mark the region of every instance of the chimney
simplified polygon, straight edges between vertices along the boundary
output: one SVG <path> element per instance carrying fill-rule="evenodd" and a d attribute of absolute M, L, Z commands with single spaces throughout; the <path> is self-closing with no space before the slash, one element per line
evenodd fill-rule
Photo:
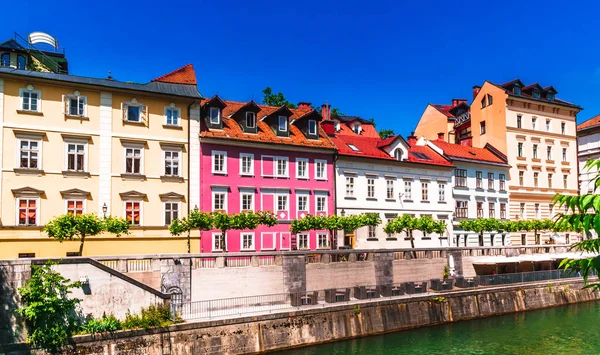
<path fill-rule="evenodd" d="M 473 99 L 477 96 L 481 89 L 481 86 L 473 86 Z"/>
<path fill-rule="evenodd" d="M 311 109 L 311 103 L 309 102 L 298 102 L 297 106 L 299 110 L 306 111 L 310 111 Z"/>
<path fill-rule="evenodd" d="M 440 141 L 444 141 L 445 132 L 444 134 L 444 132 L 440 132 L 439 131 L 437 140 Z"/>
<path fill-rule="evenodd" d="M 415 146 L 417 141 L 417 137 L 414 134 L 414 132 L 411 132 L 411 135 L 407 137 L 408 139 L 408 144 L 411 146 Z"/>
<path fill-rule="evenodd" d="M 326 120 L 321 122 L 321 126 L 322 128 L 328 136 L 334 136 L 335 134 L 335 122 L 334 122 L 330 120 Z"/>
<path fill-rule="evenodd" d="M 455 107 L 463 103 L 467 103 L 467 100 L 465 99 L 461 99 L 456 98 L 452 99 L 452 105 L 450 106 Z"/>
<path fill-rule="evenodd" d="M 322 107 L 321 116 L 322 116 L 324 120 L 330 120 L 331 116 L 330 110 L 331 108 L 332 107 L 328 104 L 323 104 Z"/>

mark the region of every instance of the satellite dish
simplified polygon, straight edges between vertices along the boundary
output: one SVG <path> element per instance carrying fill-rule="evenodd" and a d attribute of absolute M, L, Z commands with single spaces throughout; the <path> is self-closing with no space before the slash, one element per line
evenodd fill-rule
<path fill-rule="evenodd" d="M 55 38 L 50 35 L 46 33 L 40 32 L 33 32 L 28 35 L 29 44 L 33 45 L 36 44 L 41 43 L 49 45 L 55 48 L 56 49 L 58 49 L 58 42 Z"/>

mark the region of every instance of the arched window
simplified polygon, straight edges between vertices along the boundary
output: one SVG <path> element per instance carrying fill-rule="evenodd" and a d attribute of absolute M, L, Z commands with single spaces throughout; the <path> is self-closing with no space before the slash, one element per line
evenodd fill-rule
<path fill-rule="evenodd" d="M 5 53 L 0 56 L 0 66 L 6 66 L 6 67 L 10 66 L 10 55 L 9 53 Z"/>
<path fill-rule="evenodd" d="M 398 149 L 394 150 L 394 158 L 399 161 L 401 161 L 403 157 L 403 153 L 401 149 Z"/>
<path fill-rule="evenodd" d="M 17 58 L 17 69 L 22 69 L 22 70 L 26 69 L 26 59 L 24 56 L 20 55 L 18 55 Z"/>

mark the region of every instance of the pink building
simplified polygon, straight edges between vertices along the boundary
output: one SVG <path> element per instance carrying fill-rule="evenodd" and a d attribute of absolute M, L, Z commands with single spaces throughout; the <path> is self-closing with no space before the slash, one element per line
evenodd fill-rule
<path fill-rule="evenodd" d="M 252 101 L 246 103 L 225 101 L 216 96 L 201 102 L 200 162 L 200 211 L 224 211 L 232 215 L 243 211 L 274 211 L 280 223 L 272 228 L 262 226 L 255 230 L 241 231 L 229 230 L 224 241 L 218 231 L 203 232 L 201 236 L 201 252 L 222 251 L 224 242 L 227 251 L 261 251 L 329 248 L 329 234 L 325 231 L 312 231 L 296 235 L 290 233 L 290 222 L 295 218 L 301 218 L 308 214 L 327 215 L 334 213 L 334 171 L 333 166 L 334 146 L 320 127 L 321 115 L 312 109 L 308 103 L 300 103 L 296 109 L 258 105 Z"/>

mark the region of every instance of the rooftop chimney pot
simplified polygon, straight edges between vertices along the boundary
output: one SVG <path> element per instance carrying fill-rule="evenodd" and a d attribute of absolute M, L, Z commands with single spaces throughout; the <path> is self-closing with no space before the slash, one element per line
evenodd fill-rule
<path fill-rule="evenodd" d="M 309 102 L 298 102 L 297 106 L 299 110 L 306 111 L 310 111 L 311 109 L 311 103 Z"/>
<path fill-rule="evenodd" d="M 476 96 L 477 96 L 481 89 L 481 86 L 473 86 L 473 98 L 474 100 Z"/>
<path fill-rule="evenodd" d="M 438 141 L 444 141 L 444 139 L 445 133 L 443 132 L 439 132 L 438 135 Z"/>

